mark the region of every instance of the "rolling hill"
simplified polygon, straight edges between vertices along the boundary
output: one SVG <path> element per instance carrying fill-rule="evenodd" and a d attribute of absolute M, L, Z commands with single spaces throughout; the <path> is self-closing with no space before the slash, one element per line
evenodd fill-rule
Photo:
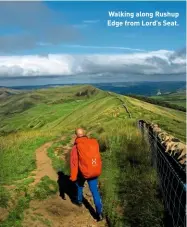
<path fill-rule="evenodd" d="M 50 206 L 53 198 L 58 201 L 55 177 L 50 171 L 43 173 L 52 178 L 52 182 L 46 177 L 37 180 L 41 175 L 38 157 L 37 152 L 43 152 L 43 157 L 49 161 L 46 154 L 50 159 L 54 170 L 69 173 L 68 164 L 68 155 L 72 145 L 74 131 L 75 127 L 84 127 L 90 135 L 99 140 L 104 165 L 100 183 L 105 211 L 112 226 L 159 226 L 163 226 L 163 205 L 158 196 L 158 184 L 155 171 L 150 165 L 150 155 L 137 127 L 137 120 L 143 119 L 157 123 L 168 132 L 185 141 L 185 112 L 171 109 L 155 105 L 133 98 L 101 90 L 90 85 L 77 85 L 34 90 L 25 92 L 19 92 L 0 100 L 0 163 L 1 167 L 0 174 L 0 213 L 4 213 L 0 218 L 1 226 L 21 226 L 36 225 L 40 218 L 32 211 L 34 202 L 38 207 L 43 204 L 38 201 L 42 200 Z M 55 220 L 57 214 L 50 215 L 46 209 L 42 217 L 49 221 L 44 226 L 57 226 Z M 67 215 L 58 217 L 62 219 L 69 215 L 70 220 L 75 219 L 71 210 Z M 59 203 L 60 210 L 65 209 L 66 203 Z M 80 219 L 84 217 L 77 213 Z M 69 210 L 73 209 L 69 203 Z M 132 160 L 137 160 L 133 165 Z M 52 188 L 47 186 L 52 183 Z M 130 113 L 130 118 L 127 109 Z"/>
<path fill-rule="evenodd" d="M 181 91 L 177 92 L 174 92 L 166 94 L 164 94 L 156 96 L 153 96 L 151 97 L 157 100 L 159 100 L 170 103 L 171 104 L 175 104 L 179 106 L 186 107 L 186 91 Z"/>
<path fill-rule="evenodd" d="M 96 83 L 92 83 L 91 85 L 98 88 L 103 90 L 125 95 L 128 94 L 132 94 L 148 96 L 152 96 L 157 94 L 158 90 L 160 90 L 162 94 L 168 92 L 166 93 L 176 92 L 179 90 L 185 90 L 186 85 L 186 81 L 162 81 L 158 82 L 150 81 L 138 81 L 130 82 L 125 81 L 127 82 L 120 82 Z M 60 83 L 58 84 L 54 84 L 55 80 L 51 80 L 51 84 L 35 85 L 22 86 L 18 86 L 8 87 L 11 88 L 21 90 L 34 90 L 38 89 L 54 87 L 59 86 L 66 86 L 67 84 Z M 72 86 L 75 85 L 79 85 L 77 84 L 71 84 Z"/>
<path fill-rule="evenodd" d="M 9 97 L 13 95 L 22 93 L 25 91 L 15 90 L 17 89 L 12 89 L 0 87 L 0 100 L 5 100 Z"/>
<path fill-rule="evenodd" d="M 42 89 L 17 94 L 9 97 L 5 100 L 0 100 L 0 132 L 8 133 L 21 130 L 38 129 L 45 131 L 45 128 L 52 128 L 56 127 L 56 129 L 64 125 L 68 121 L 72 121 L 68 128 L 74 127 L 79 124 L 85 123 L 95 124 L 93 123 L 97 118 L 97 123 L 103 123 L 103 119 L 112 117 L 116 112 L 120 119 L 128 119 L 128 116 L 125 111 L 120 102 L 116 97 L 119 97 L 126 103 L 134 121 L 143 118 L 159 124 L 164 129 L 174 134 L 181 139 L 185 140 L 185 113 L 169 108 L 162 107 L 158 105 L 154 105 L 131 97 L 119 95 L 110 92 L 106 92 L 88 85 L 83 86 L 70 86 Z M 178 124 L 180 129 L 173 128 L 173 120 Z M 80 118 L 84 116 L 86 118 Z"/>

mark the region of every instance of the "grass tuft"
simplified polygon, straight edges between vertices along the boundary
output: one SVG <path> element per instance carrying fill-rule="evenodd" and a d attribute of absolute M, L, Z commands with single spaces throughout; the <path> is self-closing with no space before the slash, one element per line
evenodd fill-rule
<path fill-rule="evenodd" d="M 9 207 L 8 206 L 8 202 L 10 197 L 10 193 L 9 192 L 5 187 L 1 186 L 0 187 L 0 207 L 5 208 Z"/>
<path fill-rule="evenodd" d="M 41 200 L 45 199 L 51 195 L 56 194 L 56 193 L 58 190 L 58 186 L 56 182 L 52 180 L 47 176 L 44 176 L 37 185 L 36 185 L 32 194 L 32 199 L 36 199 Z"/>

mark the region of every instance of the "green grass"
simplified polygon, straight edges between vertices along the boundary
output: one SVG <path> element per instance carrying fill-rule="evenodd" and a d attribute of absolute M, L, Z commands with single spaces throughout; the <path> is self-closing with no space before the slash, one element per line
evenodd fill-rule
<path fill-rule="evenodd" d="M 80 105 L 78 102 L 72 101 L 70 106 L 69 103 L 61 104 L 56 104 L 52 105 L 46 104 L 39 104 L 28 110 L 16 115 L 12 115 L 12 116 L 1 121 L 1 132 L 9 132 L 17 130 L 18 130 L 39 129 L 50 122 L 52 122 L 59 118 L 62 118 L 73 111 L 76 107 Z"/>
<path fill-rule="evenodd" d="M 90 93 L 95 89 L 94 97 L 97 97 L 98 93 L 98 90 L 94 88 L 90 88 L 89 86 L 77 86 L 70 88 L 64 88 L 44 89 L 33 91 L 29 93 L 12 96 L 5 102 L 0 102 L 0 131 L 2 135 L 12 132 L 19 131 L 19 130 L 38 129 L 59 118 L 62 119 L 73 111 L 83 103 L 87 103 L 87 100 L 91 99 L 93 95 L 88 97 L 84 97 L 76 96 L 77 92 L 80 91 L 84 92 L 86 90 L 90 89 Z M 30 104 L 25 107 L 24 102 L 29 102 Z"/>
<path fill-rule="evenodd" d="M 30 184 L 34 182 L 35 179 L 33 177 L 29 177 L 29 178 L 24 179 L 19 182 L 16 182 L 16 187 L 15 191 L 19 193 L 20 192 L 22 191 L 27 192 L 27 190 Z"/>
<path fill-rule="evenodd" d="M 132 98 L 119 95 L 112 95 L 89 86 L 80 86 L 68 87 L 48 89 L 43 89 L 11 96 L 5 100 L 0 100 L 0 164 L 1 168 L 0 173 L 1 184 L 15 184 L 18 191 L 26 191 L 33 178 L 25 179 L 36 167 L 35 150 L 46 142 L 65 136 L 64 140 L 60 142 L 54 142 L 47 152 L 52 161 L 53 166 L 56 171 L 63 170 L 68 171 L 67 165 L 55 155 L 54 151 L 58 146 L 62 147 L 61 153 L 63 153 L 63 147 L 69 143 L 76 127 L 83 127 L 95 137 L 99 140 L 103 161 L 103 173 L 101 179 L 101 187 L 105 211 L 113 227 L 135 226 L 140 227 L 157 226 L 162 226 L 163 211 L 162 202 L 158 197 L 158 191 L 156 174 L 150 163 L 150 155 L 137 129 L 137 120 L 142 119 L 157 123 L 165 130 L 184 141 L 186 136 L 186 124 L 185 113 L 175 110 L 151 104 Z M 55 193 L 57 184 L 45 176 L 36 186 L 32 195 L 31 199 L 44 199 Z M 2 226 L 21 226 L 23 210 L 18 206 L 10 212 L 9 218 L 3 223 L 9 223 Z M 130 118 L 120 100 L 124 101 L 132 117 Z M 2 192 L 4 204 L 8 202 L 6 192 Z M 22 199 L 23 209 L 27 206 L 28 199 Z M 25 100 L 29 101 L 33 105 L 22 106 Z M 14 181 L 24 179 L 19 184 Z M 14 103 L 14 108 L 10 107 Z M 5 115 L 8 111 L 9 115 Z"/>
<path fill-rule="evenodd" d="M 129 119 L 128 115 L 124 113 L 125 109 L 121 106 L 121 102 L 114 97 L 112 97 L 107 93 L 97 89 L 97 93 L 88 98 L 87 96 L 82 98 L 76 96 L 79 90 L 87 89 L 87 86 L 74 86 L 76 87 L 71 87 L 37 90 L 27 94 L 27 96 L 31 97 L 35 100 L 34 106 L 18 114 L 14 114 L 10 116 L 3 116 L 0 114 L 1 121 L 0 126 L 0 131 L 2 135 L 6 135 L 7 133 L 19 131 L 38 130 L 46 131 L 48 130 L 52 130 L 54 134 L 62 132 L 68 132 L 68 130 L 75 130 L 72 128 L 82 125 L 92 125 L 96 122 L 101 122 L 114 119 L 115 120 L 114 116 L 115 111 L 119 113 L 118 118 Z M 127 97 L 122 98 L 127 102 L 128 107 L 131 114 L 134 119 L 142 118 L 151 120 L 160 121 L 165 127 L 164 122 L 167 122 L 167 129 L 171 132 L 175 131 L 176 135 L 179 134 L 180 139 L 185 137 L 185 113 L 181 113 L 181 111 L 174 110 L 150 104 L 140 101 L 135 102 L 135 99 Z M 182 131 L 169 130 L 172 123 L 172 118 L 179 125 L 178 129 Z M 55 104 L 51 104 L 51 102 L 63 97 L 65 102 Z M 38 96 L 42 97 L 41 101 L 35 98 L 32 97 Z M 26 94 L 20 94 L 21 98 L 24 98 Z M 120 95 L 116 96 L 120 98 Z"/>
<path fill-rule="evenodd" d="M 35 135 L 27 133 L 23 133 L 23 134 L 16 135 L 12 135 L 4 138 L 0 137 L 1 150 L 0 155 L 0 162 L 1 166 L 0 177 L 0 184 L 11 184 L 14 180 L 19 180 L 28 176 L 32 170 L 34 170 L 36 167 L 35 151 L 38 147 L 53 137 L 48 137 L 43 134 L 44 137 L 39 136 L 38 138 L 37 136 L 38 134 Z"/>
<path fill-rule="evenodd" d="M 23 213 L 25 212 L 23 211 L 29 207 L 30 197 L 31 196 L 25 196 L 27 197 L 23 197 L 19 198 L 17 203 L 16 207 L 11 210 L 6 220 L 1 223 L 0 222 L 0 227 L 12 227 L 10 226 L 16 227 L 20 227 L 23 225 L 21 224 L 24 217 Z"/>
<path fill-rule="evenodd" d="M 54 143 L 47 151 L 49 157 L 51 158 L 53 167 L 56 171 L 57 172 L 62 170 L 62 168 L 63 170 L 65 166 L 65 162 L 57 157 L 54 152 L 54 150 L 58 147 L 62 145 L 59 141 L 58 143 Z"/>
<path fill-rule="evenodd" d="M 102 154 L 104 167 L 102 176 L 100 180 L 103 197 L 105 212 L 109 219 L 111 226 L 117 227 L 120 226 L 143 226 L 147 227 L 154 226 L 163 226 L 163 207 L 162 202 L 158 197 L 158 184 L 155 170 L 151 167 L 151 159 L 150 154 L 143 139 L 137 130 L 133 125 L 125 125 L 126 129 L 125 132 L 121 124 L 117 124 L 118 127 L 112 131 L 111 128 L 105 128 L 102 137 L 96 133 L 96 137 L 100 140 L 100 144 L 106 144 L 108 148 L 106 148 Z M 106 135 L 106 131 L 110 131 L 111 132 Z M 137 139 L 137 135 L 139 135 Z"/>
<path fill-rule="evenodd" d="M 69 144 L 71 140 L 71 136 L 66 136 L 66 138 L 60 142 L 59 143 L 59 144 L 64 146 Z"/>
<path fill-rule="evenodd" d="M 9 192 L 5 187 L 1 186 L 0 187 L 0 207 L 5 208 L 9 207 L 8 206 L 8 202 L 10 197 L 10 193 Z"/>
<path fill-rule="evenodd" d="M 157 100 L 159 100 L 170 103 L 171 104 L 175 104 L 179 106 L 186 107 L 186 92 L 179 92 L 175 93 L 165 94 L 157 96 L 153 96 L 151 97 Z"/>
<path fill-rule="evenodd" d="M 169 133 L 175 136 L 185 142 L 186 140 L 186 113 L 168 108 L 163 107 L 155 105 L 145 102 L 132 98 L 128 97 L 123 97 L 124 100 L 127 104 L 131 113 L 133 118 L 138 120 L 139 119 L 143 119 L 151 122 L 156 123 L 163 129 Z"/>
<path fill-rule="evenodd" d="M 32 194 L 32 199 L 44 200 L 45 199 L 51 195 L 56 194 L 58 190 L 58 187 L 57 182 L 56 182 L 52 180 L 47 176 L 44 176 L 37 185 L 36 185 Z"/>
<path fill-rule="evenodd" d="M 68 136 L 64 138 L 64 140 L 57 142 L 53 143 L 53 144 L 47 151 L 49 157 L 51 158 L 53 167 L 54 168 L 56 172 L 62 171 L 67 174 L 69 173 L 69 168 L 68 164 L 70 163 L 66 163 L 66 160 L 63 160 L 58 157 L 64 154 L 63 150 L 64 150 L 63 146 L 65 146 L 69 144 L 71 140 L 71 138 L 72 137 Z M 60 154 L 59 152 L 57 157 L 57 154 L 55 154 L 55 149 L 57 148 L 60 147 L 61 149 Z"/>

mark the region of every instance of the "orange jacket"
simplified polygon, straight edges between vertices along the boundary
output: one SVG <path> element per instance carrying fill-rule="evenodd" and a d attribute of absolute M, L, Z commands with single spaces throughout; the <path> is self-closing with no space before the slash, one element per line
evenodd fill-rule
<path fill-rule="evenodd" d="M 78 156 L 77 149 L 76 145 L 74 145 L 71 151 L 70 158 L 70 179 L 71 181 L 75 181 L 77 180 L 78 170 Z"/>

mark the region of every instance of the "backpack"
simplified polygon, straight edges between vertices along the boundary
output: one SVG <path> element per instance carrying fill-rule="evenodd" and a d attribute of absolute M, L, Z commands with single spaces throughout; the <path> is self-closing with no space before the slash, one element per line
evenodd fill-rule
<path fill-rule="evenodd" d="M 76 143 L 78 155 L 79 163 L 79 169 L 84 178 L 87 179 L 96 177 L 100 176 L 102 167 L 102 163 L 99 149 L 99 145 L 96 139 L 91 139 L 87 137 L 79 137 L 81 138 L 77 138 L 75 143 Z"/>

